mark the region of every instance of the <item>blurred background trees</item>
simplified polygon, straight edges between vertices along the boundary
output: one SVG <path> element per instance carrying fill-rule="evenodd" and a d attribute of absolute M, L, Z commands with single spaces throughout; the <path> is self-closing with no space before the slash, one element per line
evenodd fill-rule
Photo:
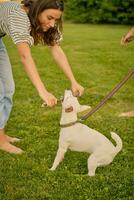
<path fill-rule="evenodd" d="M 66 5 L 65 14 L 65 19 L 69 20 L 73 22 L 82 23 L 105 23 L 124 24 L 134 24 L 134 0 L 65 0 L 65 7 Z"/>
<path fill-rule="evenodd" d="M 105 23 L 110 24 L 108 23 L 117 24 L 134 24 L 134 0 L 64 0 L 65 4 L 65 19 L 73 22 L 80 23 Z M 0 2 L 5 1 L 11 1 L 9 0 L 0 0 Z M 17 1 L 21 2 L 21 0 L 10 0 L 13 1 Z"/>

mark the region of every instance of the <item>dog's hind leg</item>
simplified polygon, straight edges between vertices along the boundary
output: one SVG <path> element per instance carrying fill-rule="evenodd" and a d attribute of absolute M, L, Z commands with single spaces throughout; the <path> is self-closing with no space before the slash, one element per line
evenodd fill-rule
<path fill-rule="evenodd" d="M 96 157 L 93 153 L 88 159 L 88 175 L 91 176 L 95 176 L 95 172 L 97 167 L 97 162 Z"/>
<path fill-rule="evenodd" d="M 59 148 L 56 155 L 54 162 L 51 168 L 50 167 L 50 171 L 51 169 L 52 171 L 56 169 L 59 164 L 64 158 L 64 156 L 66 152 L 68 147 L 66 146 L 67 147 L 63 146 L 65 147 L 59 147 Z"/>
<path fill-rule="evenodd" d="M 106 152 L 103 152 L 102 156 L 99 151 L 98 153 L 95 153 L 90 156 L 88 160 L 88 170 L 89 170 L 88 174 L 89 176 L 93 176 L 95 175 L 95 171 L 97 167 L 104 166 L 108 165 L 109 164 L 113 161 L 113 156 L 112 156 L 109 154 L 103 154 Z"/>

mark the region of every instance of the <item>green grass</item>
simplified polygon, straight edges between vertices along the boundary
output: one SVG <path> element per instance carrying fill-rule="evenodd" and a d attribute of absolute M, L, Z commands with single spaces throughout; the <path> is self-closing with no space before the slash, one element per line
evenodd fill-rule
<path fill-rule="evenodd" d="M 16 87 L 16 92 L 14 98 L 14 107 L 9 121 L 6 130 L 9 135 L 22 138 L 21 142 L 15 144 L 25 150 L 24 154 L 20 156 L 13 155 L 0 151 L 0 200 L 109 200 L 133 200 L 134 196 L 133 179 L 134 181 L 133 164 L 133 150 L 134 118 L 119 118 L 117 114 L 134 109 L 134 78 L 131 78 L 119 91 L 115 96 L 111 99 L 95 114 L 86 120 L 85 124 L 101 132 L 110 139 L 110 131 L 115 131 L 119 134 L 123 141 L 123 150 L 117 155 L 112 164 L 103 168 L 98 168 L 95 177 L 87 177 L 87 162 L 88 154 L 68 151 L 63 162 L 59 166 L 55 172 L 49 171 L 54 159 L 57 150 L 59 133 L 60 128 L 59 124 L 61 108 L 60 104 L 53 108 L 41 108 L 42 102 L 25 73 L 22 65 L 19 60 L 17 52 L 15 47 L 9 39 L 5 38 L 4 40 L 8 50 L 11 59 Z M 125 76 L 131 68 L 134 68 L 134 42 L 130 43 L 127 47 L 120 46 L 120 39 L 131 27 L 114 25 L 83 25 L 65 24 L 64 33 L 64 39 L 62 46 L 70 62 L 76 78 L 85 88 L 85 94 L 79 99 L 82 104 L 90 105 L 93 107 Z M 70 87 L 69 83 L 54 62 L 48 49 L 41 46 L 31 48 L 32 52 L 38 67 L 39 72 L 47 88 L 55 95 L 59 98 L 63 93 L 65 89 Z"/>

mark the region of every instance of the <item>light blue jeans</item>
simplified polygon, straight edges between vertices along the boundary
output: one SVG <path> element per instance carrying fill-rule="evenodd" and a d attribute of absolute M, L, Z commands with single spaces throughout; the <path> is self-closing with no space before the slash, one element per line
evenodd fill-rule
<path fill-rule="evenodd" d="M 12 72 L 12 70 L 9 58 L 4 44 L 3 43 L 1 37 L 0 39 L 0 129 L 4 128 L 7 122 L 10 115 L 10 114 L 12 107 L 12 98 L 14 93 L 15 87 Z"/>

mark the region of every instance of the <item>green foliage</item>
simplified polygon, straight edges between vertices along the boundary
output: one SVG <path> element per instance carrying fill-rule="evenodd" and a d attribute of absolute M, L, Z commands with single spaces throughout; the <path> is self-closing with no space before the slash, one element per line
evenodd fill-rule
<path fill-rule="evenodd" d="M 95 177 L 87 177 L 87 160 L 89 155 L 85 153 L 67 151 L 64 159 L 55 172 L 49 171 L 55 156 L 57 150 L 60 127 L 59 123 L 61 112 L 61 105 L 59 104 L 53 108 L 41 108 L 42 103 L 36 91 L 27 77 L 19 58 L 15 47 L 10 40 L 6 37 L 4 41 L 11 59 L 16 87 L 16 92 L 14 98 L 14 107 L 6 128 L 7 135 L 19 137 L 23 140 L 15 144 L 26 152 L 19 156 L 0 151 L 0 200 L 116 200 L 134 200 L 133 176 L 134 167 L 134 158 L 133 154 L 134 148 L 133 144 L 134 126 L 134 118 L 121 118 L 117 116 L 122 112 L 128 111 L 134 108 L 133 94 L 134 78 L 131 78 L 119 91 L 116 95 L 112 98 L 98 111 L 84 122 L 88 126 L 101 132 L 110 139 L 110 131 L 114 131 L 118 133 L 123 141 L 123 148 L 111 164 L 103 168 L 98 168 Z M 128 72 L 134 65 L 133 53 L 134 51 L 134 42 L 132 42 L 126 47 L 120 46 L 120 38 L 131 28 L 127 26 L 109 25 L 101 25 L 65 24 L 64 31 L 64 38 L 62 46 L 70 62 L 76 78 L 85 88 L 85 94 L 79 100 L 81 104 L 89 105 L 93 108 Z M 59 98 L 63 93 L 66 88 L 70 88 L 70 85 L 61 71 L 57 68 L 50 55 L 49 49 L 39 46 L 32 48 L 32 53 L 43 81 L 48 90 Z"/>
<path fill-rule="evenodd" d="M 82 23 L 107 23 L 126 24 L 134 24 L 134 1 L 132 0 L 110 0 L 112 1 L 106 0 L 66 0 L 65 4 L 66 4 L 65 18 L 72 21 Z"/>

